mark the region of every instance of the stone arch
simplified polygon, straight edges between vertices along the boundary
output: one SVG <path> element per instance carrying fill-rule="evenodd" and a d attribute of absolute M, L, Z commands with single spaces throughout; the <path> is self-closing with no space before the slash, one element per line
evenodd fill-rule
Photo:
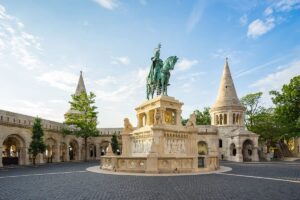
<path fill-rule="evenodd" d="M 70 161 L 74 160 L 78 160 L 80 159 L 79 156 L 79 146 L 78 142 L 74 139 L 69 142 L 68 151 L 69 159 Z"/>
<path fill-rule="evenodd" d="M 58 147 L 57 142 L 54 138 L 50 137 L 45 140 L 46 150 L 44 154 L 45 156 L 46 161 L 49 163 L 51 163 L 55 161 L 58 161 Z"/>
<path fill-rule="evenodd" d="M 198 144 L 198 155 L 208 155 L 208 146 L 206 142 L 204 141 L 199 141 Z"/>
<path fill-rule="evenodd" d="M 237 153 L 236 146 L 233 142 L 230 146 L 230 156 L 236 156 Z"/>
<path fill-rule="evenodd" d="M 25 139 L 19 135 L 17 134 L 11 134 L 6 137 L 3 142 L 2 153 L 2 164 L 5 165 L 15 164 L 16 165 L 25 165 L 26 163 L 26 152 Z"/>
<path fill-rule="evenodd" d="M 254 152 L 254 144 L 252 140 L 248 139 L 247 139 L 243 142 L 242 149 L 243 161 L 246 162 L 252 161 L 253 160 Z"/>

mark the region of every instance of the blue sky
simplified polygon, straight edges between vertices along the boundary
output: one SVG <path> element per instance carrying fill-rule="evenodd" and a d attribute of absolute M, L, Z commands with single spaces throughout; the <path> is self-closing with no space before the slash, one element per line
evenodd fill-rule
<path fill-rule="evenodd" d="M 0 0 L 0 109 L 7 110 L 63 122 L 63 115 L 69 108 L 68 102 L 76 87 L 80 70 L 83 70 L 87 90 L 96 92 L 99 115 L 99 127 L 113 127 L 122 126 L 124 117 L 129 117 L 134 125 L 136 121 L 134 108 L 145 100 L 145 79 L 151 63 L 150 59 L 157 44 L 162 43 L 161 56 L 163 60 L 174 54 L 180 58 L 171 76 L 169 94 L 183 102 L 183 117 L 187 117 L 193 110 L 212 105 L 216 97 L 225 58 L 229 56 L 229 63 L 239 97 L 252 92 L 261 91 L 265 93 L 263 100 L 264 105 L 271 105 L 268 94 L 268 90 L 279 89 L 293 77 L 300 74 L 300 0 L 277 0 L 272 1 L 252 0 L 211 0 L 207 1 L 161 0 L 62 0 L 46 1 L 22 0 Z"/>

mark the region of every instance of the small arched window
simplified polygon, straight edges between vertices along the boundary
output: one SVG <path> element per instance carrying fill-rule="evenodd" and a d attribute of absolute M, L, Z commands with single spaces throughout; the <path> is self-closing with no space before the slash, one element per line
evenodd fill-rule
<path fill-rule="evenodd" d="M 222 148 L 223 144 L 222 146 L 222 139 L 219 139 L 219 148 Z"/>

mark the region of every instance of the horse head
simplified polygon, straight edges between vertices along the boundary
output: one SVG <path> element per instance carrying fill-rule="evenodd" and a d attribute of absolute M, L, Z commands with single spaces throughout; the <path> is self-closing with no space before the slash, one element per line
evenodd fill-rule
<path fill-rule="evenodd" d="M 164 63 L 164 68 L 167 70 L 173 70 L 176 63 L 178 59 L 178 57 L 176 56 L 172 56 L 168 57 Z"/>

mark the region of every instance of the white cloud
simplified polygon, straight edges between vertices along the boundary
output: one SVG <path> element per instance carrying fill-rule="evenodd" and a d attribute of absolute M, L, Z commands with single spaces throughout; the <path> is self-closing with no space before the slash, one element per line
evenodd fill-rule
<path fill-rule="evenodd" d="M 240 17 L 239 21 L 242 26 L 246 25 L 248 22 L 248 17 L 245 13 L 242 17 Z"/>
<path fill-rule="evenodd" d="M 111 76 L 108 76 L 102 79 L 96 80 L 95 83 L 100 86 L 102 87 L 107 86 L 111 84 L 117 84 L 117 80 L 116 78 Z"/>
<path fill-rule="evenodd" d="M 128 65 L 130 64 L 130 60 L 129 58 L 125 56 L 120 56 L 122 57 L 112 57 L 112 61 L 111 64 L 117 65 L 121 64 L 124 65 Z"/>
<path fill-rule="evenodd" d="M 41 76 L 37 77 L 38 80 L 43 81 L 47 83 L 51 86 L 62 90 L 72 92 L 76 86 L 78 79 L 78 75 L 69 72 L 63 71 L 58 71 L 54 70 L 56 71 L 52 71 L 42 74 Z"/>
<path fill-rule="evenodd" d="M 300 74 L 300 60 L 299 60 L 292 62 L 286 66 L 289 66 L 280 71 L 273 73 L 270 74 L 264 78 L 261 79 L 252 84 L 251 87 L 253 87 L 257 88 L 261 91 L 263 91 L 267 92 L 271 90 L 280 90 L 284 83 L 285 84 L 289 83 L 290 79 Z"/>
<path fill-rule="evenodd" d="M 192 12 L 191 12 L 187 22 L 187 32 L 191 32 L 199 22 L 200 21 L 204 11 L 205 5 L 204 1 L 198 1 L 194 7 L 193 8 Z"/>
<path fill-rule="evenodd" d="M 294 9 L 299 9 L 300 7 L 300 0 L 279 0 L 281 1 L 277 1 L 274 5 L 274 8 L 278 11 L 280 11 L 285 12 L 290 11 Z"/>
<path fill-rule="evenodd" d="M 3 106 L 3 109 L 13 112 L 21 113 L 26 115 L 33 116 L 33 117 L 38 116 L 44 119 L 51 120 L 59 122 L 63 122 L 63 113 L 68 110 L 63 110 L 68 108 L 67 101 L 63 104 L 56 104 L 52 106 L 47 103 L 38 101 L 37 102 L 26 100 L 20 99 L 22 100 L 15 100 L 13 101 L 11 106 L 7 105 Z"/>
<path fill-rule="evenodd" d="M 33 69 L 39 67 L 40 63 L 38 56 L 42 50 L 38 37 L 26 32 L 24 29 L 24 24 L 17 18 L 7 14 L 6 10 L 4 6 L 0 5 L 0 39 L 1 41 L 0 46 L 0 50 L 2 49 L 1 53 L 6 55 L 1 58 L 1 62 L 6 62 L 12 55 L 12 60 L 20 65 L 25 67 L 28 69 Z M 5 46 L 5 51 L 3 50 Z"/>
<path fill-rule="evenodd" d="M 257 19 L 253 21 L 249 24 L 248 29 L 247 36 L 252 38 L 256 38 L 264 34 L 273 29 L 275 25 L 273 16 L 269 18 L 267 18 L 265 22 L 259 19 Z"/>
<path fill-rule="evenodd" d="M 185 71 L 189 69 L 193 66 L 199 63 L 198 60 L 191 60 L 184 58 L 180 60 L 179 61 L 179 62 L 176 67 L 177 67 L 177 70 L 181 71 Z"/>
<path fill-rule="evenodd" d="M 272 14 L 273 13 L 273 9 L 271 7 L 267 7 L 264 12 L 264 15 L 268 16 Z"/>
<path fill-rule="evenodd" d="M 116 0 L 95 0 L 93 1 L 97 3 L 104 8 L 109 10 L 113 10 L 119 6 L 119 2 Z"/>
<path fill-rule="evenodd" d="M 108 87 L 108 89 L 101 89 L 103 90 L 96 89 L 96 94 L 97 98 L 103 101 L 114 102 L 122 102 L 134 99 L 136 99 L 136 95 L 138 95 L 138 91 L 146 85 L 146 77 L 148 72 L 147 68 L 143 69 L 141 68 L 131 74 L 123 76 L 121 73 L 120 77 L 117 77 L 112 79 L 110 78 L 106 80 L 115 80 L 118 78 L 118 82 L 116 82 L 116 89 L 112 89 L 112 87 Z"/>

